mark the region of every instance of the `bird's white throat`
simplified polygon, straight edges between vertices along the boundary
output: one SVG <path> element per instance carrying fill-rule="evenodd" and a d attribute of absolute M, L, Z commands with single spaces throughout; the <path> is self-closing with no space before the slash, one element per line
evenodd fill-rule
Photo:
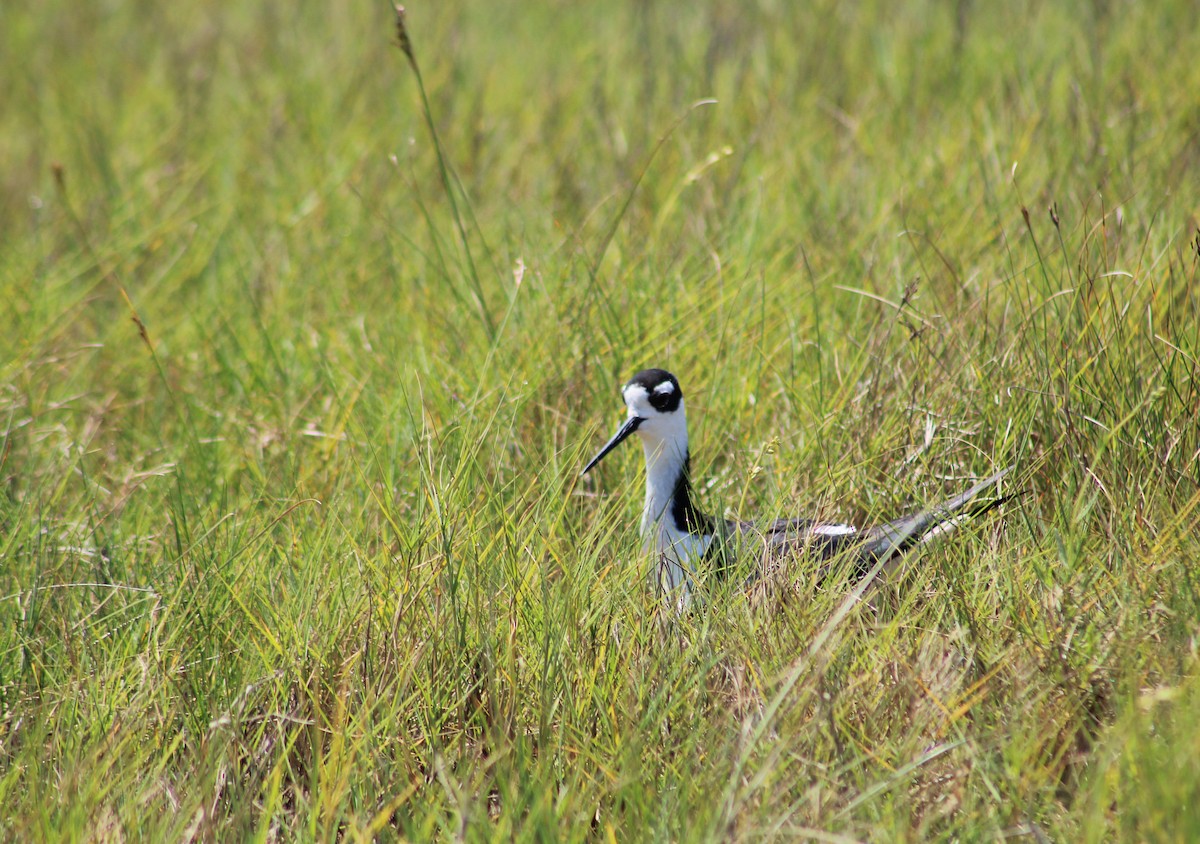
<path fill-rule="evenodd" d="M 687 459 L 688 449 L 686 430 L 682 430 L 674 437 L 661 437 L 638 431 L 644 451 L 646 467 L 646 493 L 642 524 L 643 534 L 648 534 L 652 526 L 663 519 L 669 510 L 676 487 L 684 470 Z M 677 413 L 680 417 L 679 422 L 684 423 L 682 407 Z"/>

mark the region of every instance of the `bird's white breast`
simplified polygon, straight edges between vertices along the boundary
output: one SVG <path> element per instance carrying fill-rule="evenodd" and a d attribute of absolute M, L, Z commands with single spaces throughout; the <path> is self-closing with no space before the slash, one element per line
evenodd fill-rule
<path fill-rule="evenodd" d="M 644 522 L 643 528 L 646 539 L 646 546 L 654 565 L 651 575 L 653 584 L 673 600 L 679 610 L 685 610 L 690 604 L 692 593 L 692 579 L 697 570 L 697 565 L 706 553 L 713 540 L 712 534 L 693 534 L 678 530 L 673 524 L 669 515 L 663 514 L 656 522 Z M 650 514 L 646 513 L 644 518 L 649 519 Z"/>

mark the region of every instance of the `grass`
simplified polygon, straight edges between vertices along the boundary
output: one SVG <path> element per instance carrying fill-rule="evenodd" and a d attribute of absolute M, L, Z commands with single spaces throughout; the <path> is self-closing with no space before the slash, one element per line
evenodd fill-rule
<path fill-rule="evenodd" d="M 408 23 L 422 94 L 384 5 L 127 3 L 15 3 L 1 10 L 0 215 L 0 615 L 0 837 L 26 840 L 717 839 L 1193 840 L 1200 834 L 1196 646 L 1200 613 L 1200 364 L 1200 205 L 1200 38 L 1187 2 L 705 4 L 449 2 L 411 6 Z M 719 592 L 685 617 L 664 616 L 647 584 L 637 536 L 641 458 L 628 447 L 585 480 L 577 472 L 618 418 L 618 383 L 647 364 L 671 367 L 686 390 L 704 505 L 748 515 L 813 508 L 846 519 L 890 515 L 1013 464 L 1020 502 L 910 561 L 865 604 L 797 566 L 796 589 L 757 601 Z"/>

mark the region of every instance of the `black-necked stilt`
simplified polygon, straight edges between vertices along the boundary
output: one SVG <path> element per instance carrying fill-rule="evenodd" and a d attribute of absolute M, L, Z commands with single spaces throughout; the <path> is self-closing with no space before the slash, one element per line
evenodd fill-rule
<path fill-rule="evenodd" d="M 626 421 L 583 470 L 584 475 L 633 433 L 641 439 L 646 463 L 646 494 L 641 527 L 647 550 L 658 555 L 657 582 L 681 609 L 691 601 L 692 577 L 702 562 L 711 560 L 717 568 L 725 566 L 729 551 L 742 544 L 757 546 L 768 559 L 807 554 L 823 563 L 842 553 L 852 554 L 856 573 L 863 576 L 883 560 L 892 559 L 952 527 L 962 518 L 982 514 L 1006 500 L 998 497 L 967 508 L 980 493 L 996 485 L 1008 470 L 999 471 L 956 496 L 913 514 L 867 528 L 802 518 L 784 519 L 761 525 L 746 522 L 716 519 L 701 512 L 693 502 L 689 471 L 690 457 L 683 396 L 677 377 L 662 369 L 648 369 L 635 374 L 621 389 L 628 413 Z"/>

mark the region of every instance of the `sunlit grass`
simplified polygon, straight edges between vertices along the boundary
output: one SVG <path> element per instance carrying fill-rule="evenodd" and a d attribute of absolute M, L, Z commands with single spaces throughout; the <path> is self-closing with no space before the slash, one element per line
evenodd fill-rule
<path fill-rule="evenodd" d="M 1198 38 L 1189 4 L 845 4 L 409 4 L 408 25 L 424 97 L 385 6 L 49 3 L 1 11 L 0 222 L 0 833 L 15 840 L 764 838 L 1150 840 L 1196 837 L 1195 666 L 1200 455 Z M 853 520 L 896 514 L 1009 464 L 1022 497 L 966 531 L 912 558 L 866 601 L 798 566 L 794 587 L 752 596 L 719 588 L 687 616 L 664 615 L 639 557 L 640 455 L 623 449 L 585 479 L 577 474 L 621 412 L 617 385 L 647 365 L 669 366 L 684 383 L 702 504 L 748 517 L 811 510 Z"/>

